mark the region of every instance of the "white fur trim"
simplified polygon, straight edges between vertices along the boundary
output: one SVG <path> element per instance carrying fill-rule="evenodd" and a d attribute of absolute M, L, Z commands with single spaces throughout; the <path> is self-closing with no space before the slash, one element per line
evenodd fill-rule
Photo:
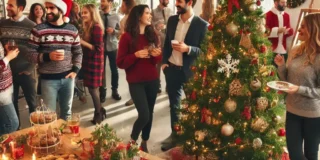
<path fill-rule="evenodd" d="M 55 6 L 62 10 L 64 16 L 66 14 L 67 10 L 67 6 L 65 2 L 61 0 L 45 0 L 45 3 L 48 3 L 46 2 L 54 4 Z"/>

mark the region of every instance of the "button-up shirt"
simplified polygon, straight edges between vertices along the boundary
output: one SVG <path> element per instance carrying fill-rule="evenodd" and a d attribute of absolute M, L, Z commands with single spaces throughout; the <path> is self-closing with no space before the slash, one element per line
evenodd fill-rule
<path fill-rule="evenodd" d="M 175 34 L 175 38 L 174 39 L 180 42 L 184 42 L 186 35 L 189 29 L 191 23 L 194 17 L 194 13 L 186 22 L 183 22 L 182 18 L 181 20 L 181 15 L 179 16 L 179 20 Z M 170 62 L 178 66 L 183 66 L 183 57 L 182 52 L 179 52 L 173 49 L 171 57 L 169 58 L 169 62 Z M 190 53 L 190 48 L 189 51 Z"/>

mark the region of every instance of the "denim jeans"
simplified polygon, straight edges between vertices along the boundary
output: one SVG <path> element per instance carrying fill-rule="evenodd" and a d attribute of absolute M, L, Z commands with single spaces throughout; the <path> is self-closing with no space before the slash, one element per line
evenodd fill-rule
<path fill-rule="evenodd" d="M 73 99 L 74 89 L 74 79 L 69 78 L 67 79 L 53 80 L 49 80 L 41 79 L 41 87 L 42 97 L 44 101 L 45 105 L 53 111 L 56 111 L 56 104 L 57 100 L 58 100 L 60 107 L 60 118 L 66 120 L 67 116 L 71 115 L 71 111 Z"/>
<path fill-rule="evenodd" d="M 113 90 L 117 90 L 118 88 L 118 84 L 119 78 L 118 69 L 116 63 L 117 50 L 113 51 L 106 51 L 105 54 L 104 61 L 104 65 L 103 82 L 103 86 L 106 90 L 107 87 L 106 80 L 107 79 L 105 69 L 106 71 L 106 62 L 107 58 L 109 58 L 109 62 L 111 73 L 111 89 Z"/>
<path fill-rule="evenodd" d="M 309 118 L 296 115 L 289 112 L 287 112 L 286 117 L 286 137 L 288 150 L 289 152 L 290 160 L 304 160 L 305 158 L 308 160 L 318 160 L 318 154 L 320 139 L 320 128 L 318 127 L 320 123 L 320 118 Z M 304 144 L 304 149 L 303 146 L 303 142 Z"/>
<path fill-rule="evenodd" d="M 4 134 L 7 134 L 13 132 L 17 130 L 19 126 L 19 121 L 14 107 L 13 103 L 3 106 L 0 106 L 0 136 Z"/>

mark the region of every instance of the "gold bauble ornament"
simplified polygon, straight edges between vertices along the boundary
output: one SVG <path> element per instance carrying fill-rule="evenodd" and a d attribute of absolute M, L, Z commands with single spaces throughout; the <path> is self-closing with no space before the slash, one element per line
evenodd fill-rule
<path fill-rule="evenodd" d="M 232 81 L 229 86 L 229 94 L 232 96 L 241 96 L 242 94 L 242 88 L 243 90 L 242 84 L 241 84 L 239 79 L 236 79 Z"/>
<path fill-rule="evenodd" d="M 256 149 L 261 148 L 263 143 L 262 144 L 262 140 L 259 138 L 255 138 L 253 141 L 253 148 Z"/>
<path fill-rule="evenodd" d="M 233 36 L 233 37 L 237 35 L 238 31 L 238 26 L 237 26 L 232 22 L 230 23 L 226 26 L 226 29 L 229 35 Z"/>
<path fill-rule="evenodd" d="M 237 103 L 233 100 L 229 98 L 229 100 L 228 98 L 224 104 L 224 107 L 226 111 L 226 112 L 231 113 L 235 111 L 237 107 Z"/>
<path fill-rule="evenodd" d="M 189 112 L 193 113 L 193 114 L 197 112 L 199 107 L 197 106 L 199 105 L 193 104 L 195 105 L 191 105 L 188 109 Z"/>
<path fill-rule="evenodd" d="M 281 120 L 282 119 L 281 116 L 277 115 L 273 118 L 273 120 L 274 122 L 279 123 Z"/>
<path fill-rule="evenodd" d="M 257 9 L 257 5 L 256 4 L 252 4 L 249 6 L 249 10 L 253 12 L 254 11 Z"/>
<path fill-rule="evenodd" d="M 263 111 L 267 108 L 268 104 L 268 99 L 265 97 L 261 97 L 257 99 L 257 104 L 256 109 L 259 111 Z"/>
<path fill-rule="evenodd" d="M 233 131 L 234 133 L 234 127 L 228 123 L 226 124 L 224 124 L 221 129 L 221 134 L 225 136 L 229 136 L 232 135 Z"/>
<path fill-rule="evenodd" d="M 251 34 L 250 33 L 248 34 L 243 33 L 241 34 L 241 38 L 239 44 L 239 45 L 244 47 L 244 48 L 248 49 L 252 47 L 252 44 L 250 36 Z"/>
<path fill-rule="evenodd" d="M 251 128 L 255 131 L 262 133 L 267 129 L 269 125 L 266 121 L 261 118 L 257 118 L 253 120 L 251 124 Z"/>
<path fill-rule="evenodd" d="M 195 139 L 200 142 L 202 142 L 206 136 L 208 134 L 206 132 L 202 131 L 196 131 L 195 134 Z"/>
<path fill-rule="evenodd" d="M 250 88 L 254 91 L 256 91 L 260 89 L 261 87 L 261 82 L 257 79 L 253 79 L 255 80 L 252 80 L 250 84 Z"/>

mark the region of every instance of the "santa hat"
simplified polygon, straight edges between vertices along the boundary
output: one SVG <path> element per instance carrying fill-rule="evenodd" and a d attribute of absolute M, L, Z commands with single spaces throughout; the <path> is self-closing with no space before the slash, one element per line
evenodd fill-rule
<path fill-rule="evenodd" d="M 61 10 L 64 16 L 63 18 L 64 22 L 68 23 L 70 21 L 69 16 L 72 6 L 72 0 L 45 0 L 45 2 L 51 3 L 55 5 L 55 6 Z"/>

